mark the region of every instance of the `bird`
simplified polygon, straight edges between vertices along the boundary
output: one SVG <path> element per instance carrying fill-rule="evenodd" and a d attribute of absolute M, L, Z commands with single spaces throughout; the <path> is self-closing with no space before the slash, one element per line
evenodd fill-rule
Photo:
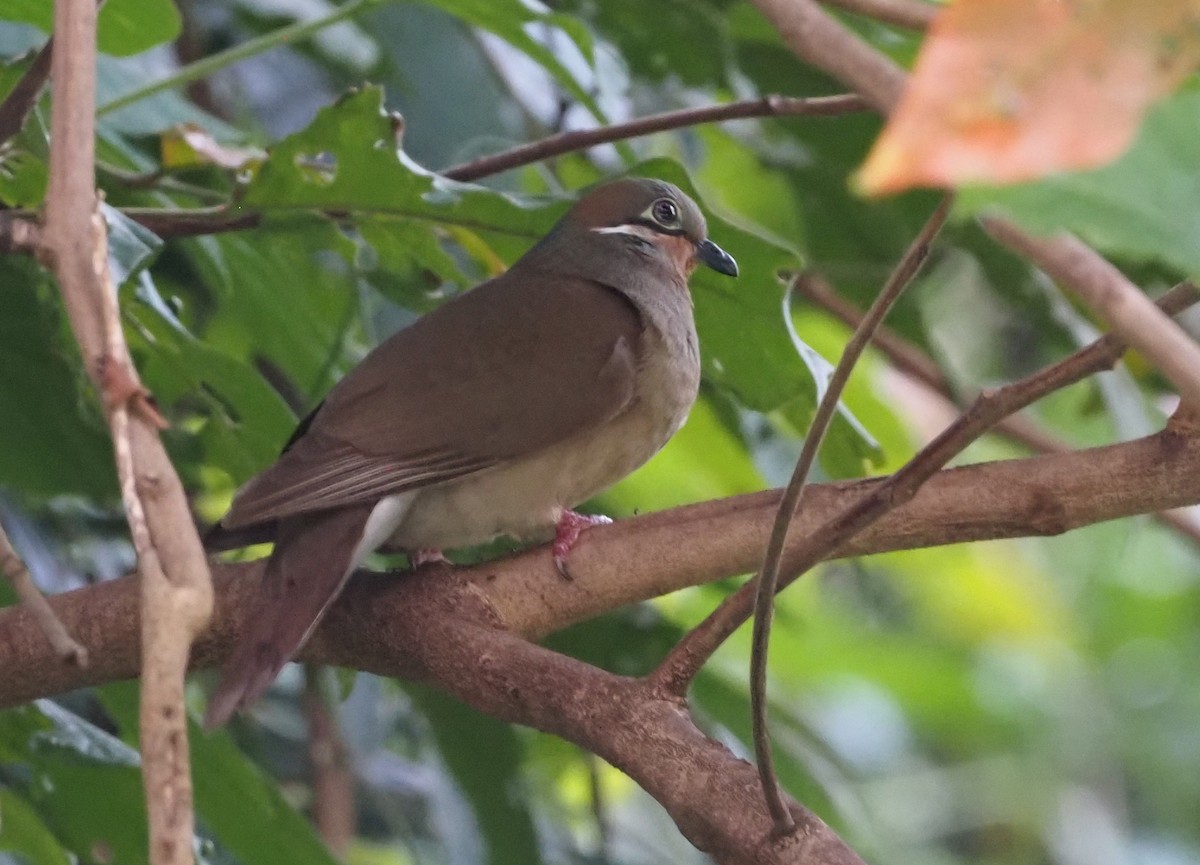
<path fill-rule="evenodd" d="M 205 727 L 214 729 L 257 699 L 304 644 L 365 556 L 382 547 L 408 551 L 413 567 L 440 559 L 442 550 L 475 546 L 505 535 L 521 540 L 553 540 L 552 557 L 561 575 L 570 578 L 567 559 L 581 532 L 607 518 L 577 514 L 572 508 L 612 485 L 651 458 L 683 424 L 697 396 L 701 370 L 689 278 L 698 264 L 737 277 L 736 260 L 707 237 L 706 219 L 697 204 L 674 184 L 653 178 L 627 177 L 598 184 L 580 197 L 550 231 L 505 272 L 453 298 L 379 344 L 340 380 L 294 431 L 276 462 L 240 487 L 227 513 L 205 536 L 211 552 L 274 541 L 256 599 L 206 708 Z"/>

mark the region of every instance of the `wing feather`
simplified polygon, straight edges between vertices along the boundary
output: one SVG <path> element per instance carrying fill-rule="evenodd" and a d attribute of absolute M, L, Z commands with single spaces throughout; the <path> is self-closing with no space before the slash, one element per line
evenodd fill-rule
<path fill-rule="evenodd" d="M 633 399 L 642 324 L 634 306 L 618 292 L 595 282 L 513 270 L 440 307 L 383 343 L 337 384 L 277 462 L 242 487 L 221 527 L 239 529 L 291 516 L 361 503 L 419 487 L 447 482 L 551 445 L 618 415 Z"/>

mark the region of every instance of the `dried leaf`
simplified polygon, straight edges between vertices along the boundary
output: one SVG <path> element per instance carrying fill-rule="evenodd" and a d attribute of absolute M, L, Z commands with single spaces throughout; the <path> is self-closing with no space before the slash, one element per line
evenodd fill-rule
<path fill-rule="evenodd" d="M 957 0 L 941 12 L 932 27 L 903 98 L 857 177 L 858 186 L 868 194 L 884 194 L 916 185 L 950 186 L 972 182 L 1008 183 L 1034 178 L 1053 172 L 1097 166 L 1115 158 L 1130 145 L 1145 111 L 1156 99 L 1170 92 L 1200 61 L 1200 4 L 1195 0 L 1155 0 L 1151 3 L 1132 3 L 1127 0 Z"/>

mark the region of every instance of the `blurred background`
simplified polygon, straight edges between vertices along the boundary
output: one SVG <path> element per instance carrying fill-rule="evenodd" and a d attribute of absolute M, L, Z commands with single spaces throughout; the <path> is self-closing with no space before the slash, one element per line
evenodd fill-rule
<path fill-rule="evenodd" d="M 323 0 L 108 0 L 101 40 L 99 177 L 113 208 L 198 209 L 242 199 L 266 214 L 255 230 L 152 238 L 114 212 L 125 322 L 140 368 L 173 425 L 166 438 L 202 521 L 219 518 L 237 485 L 271 461 L 295 422 L 370 347 L 421 312 L 501 269 L 553 222 L 567 196 L 597 179 L 633 169 L 689 182 L 709 211 L 713 236 L 743 263 L 737 287 L 697 282 L 706 386 L 688 425 L 656 459 L 592 506 L 615 517 L 780 485 L 791 472 L 820 377 L 850 334 L 820 290 L 863 310 L 937 201 L 932 192 L 864 202 L 847 185 L 882 124 L 873 114 L 739 121 L 656 134 L 488 177 L 477 191 L 438 186 L 423 175 L 552 134 L 718 101 L 839 93 L 843 88 L 795 59 L 753 7 L 730 0 L 634 0 L 353 2 L 338 6 Z M 898 553 L 823 565 L 781 595 L 770 668 L 773 728 L 783 784 L 870 861 L 890 865 L 1177 865 L 1200 862 L 1200 594 L 1194 515 L 1168 523 L 1149 515 L 1063 535 Z M 657 805 L 620 773 L 561 740 L 486 718 L 433 691 L 375 677 L 290 665 L 268 697 L 223 734 L 193 737 L 201 856 L 204 862 L 384 865 L 703 862 Z M 978 390 L 1030 373 L 1092 339 L 1099 329 L 1048 281 L 984 237 L 971 217 L 1000 204 L 1079 231 L 1154 295 L 1185 271 L 1149 223 L 1161 189 L 1195 189 L 1197 155 L 1165 146 L 1195 122 L 1194 80 L 1153 114 L 1135 151 L 1113 167 L 1008 191 L 980 191 L 957 211 L 929 263 L 887 325 L 937 376 L 875 350 L 860 365 L 821 460 L 820 480 L 889 472 L 903 463 Z M 86 386 L 49 277 L 28 260 L 0 258 L 0 519 L 40 584 L 50 593 L 120 576 L 133 567 L 102 419 Z M 33 864 L 145 862 L 145 828 L 136 750 L 136 683 L 120 683 L 0 714 L 0 860 Z M 1026 456 L 1045 446 L 1089 447 L 1157 431 L 1173 406 L 1163 383 L 1135 356 L 1123 366 L 1048 398 L 1023 416 L 1027 437 L 990 436 L 971 448 L 964 462 Z M 550 646 L 620 673 L 642 674 L 741 581 L 733 579 L 615 612 L 552 637 Z M 748 630 L 743 629 L 697 679 L 692 707 L 707 733 L 748 755 Z M 35 208 L 45 190 L 47 96 L 19 135 L 0 149 L 0 203 Z M 0 97 L 14 85 L 46 38 L 41 2 L 0 6 Z M 887 55 L 909 64 L 922 35 L 845 14 L 843 20 Z M 364 152 L 381 127 L 379 103 L 402 116 L 404 160 L 377 169 Z M 306 193 L 283 175 L 285 157 L 317 179 Z M 1196 195 L 1171 219 L 1200 225 Z M 786 280 L 804 270 L 810 277 L 787 303 Z M 199 673 L 191 686 L 197 709 L 212 678 Z M 343 206 L 353 220 L 322 216 Z"/>

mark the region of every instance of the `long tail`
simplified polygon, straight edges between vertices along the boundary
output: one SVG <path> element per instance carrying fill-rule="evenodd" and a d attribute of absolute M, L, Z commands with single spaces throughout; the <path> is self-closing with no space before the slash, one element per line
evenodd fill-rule
<path fill-rule="evenodd" d="M 277 528 L 276 547 L 266 567 L 254 609 L 223 669 L 221 679 L 209 702 L 204 721 L 206 730 L 223 725 L 234 713 L 256 700 L 268 687 L 288 660 L 300 649 L 340 591 L 351 572 L 358 564 L 354 557 L 373 506 L 368 504 L 281 521 Z"/>

